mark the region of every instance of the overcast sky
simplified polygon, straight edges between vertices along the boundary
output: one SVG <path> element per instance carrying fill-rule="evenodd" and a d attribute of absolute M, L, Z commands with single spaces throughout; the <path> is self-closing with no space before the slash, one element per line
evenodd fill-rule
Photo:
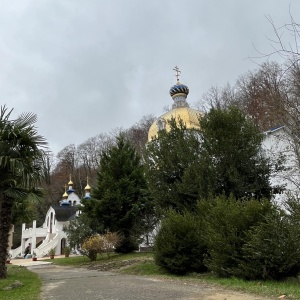
<path fill-rule="evenodd" d="M 181 82 L 187 84 L 190 90 L 188 101 L 191 105 L 200 100 L 205 92 L 212 86 L 224 86 L 227 82 L 232 83 L 241 75 L 258 66 L 246 57 L 258 56 L 254 46 L 261 51 L 268 53 L 273 50 L 266 36 L 273 37 L 273 29 L 265 15 L 270 15 L 278 27 L 290 21 L 289 9 L 299 23 L 300 0 L 184 0 L 108 0 L 0 0 L 0 103 L 14 109 L 14 117 L 23 112 L 35 112 L 38 117 L 38 131 L 48 140 L 50 148 L 56 153 L 71 143 L 78 145 L 91 137 L 101 133 L 108 133 L 113 129 L 119 127 L 128 128 L 147 114 L 161 115 L 164 107 L 173 103 L 168 93 L 170 87 L 177 82 L 172 69 L 177 65 L 181 71 Z M 280 59 L 274 56 L 274 60 Z"/>

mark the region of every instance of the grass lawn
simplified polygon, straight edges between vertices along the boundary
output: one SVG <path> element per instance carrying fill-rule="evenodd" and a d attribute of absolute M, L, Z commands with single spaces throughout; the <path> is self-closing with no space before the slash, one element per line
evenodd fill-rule
<path fill-rule="evenodd" d="M 176 276 L 169 273 L 155 264 L 153 261 L 149 261 L 137 265 L 131 266 L 125 269 L 121 270 L 121 273 L 136 275 L 151 276 L 162 276 L 165 278 L 171 277 L 174 281 L 174 277 L 179 280 L 189 281 L 196 282 L 211 283 L 215 285 L 221 286 L 227 289 L 235 290 L 240 291 L 247 293 L 252 293 L 257 295 L 274 297 L 274 299 L 283 295 L 287 296 L 284 299 L 300 300 L 300 284 L 296 280 L 292 281 L 281 282 L 273 281 L 246 281 L 241 279 L 235 278 L 219 278 L 211 274 L 196 274 L 196 273 L 183 276 Z"/>
<path fill-rule="evenodd" d="M 39 296 L 42 283 L 37 274 L 31 272 L 25 267 L 16 266 L 8 265 L 8 275 L 7 279 L 0 280 L 0 299 L 11 300 L 35 300 L 39 299 Z M 10 286 L 15 283 L 16 283 L 17 287 L 15 288 L 6 290 L 6 288 Z M 19 286 L 16 282 L 19 282 L 23 285 Z"/>
<path fill-rule="evenodd" d="M 300 300 L 300 285 L 295 279 L 295 282 L 288 281 L 284 282 L 270 281 L 246 281 L 241 279 L 235 278 L 218 278 L 214 276 L 210 275 L 203 275 L 202 277 L 205 282 L 209 282 L 224 286 L 230 289 L 234 289 L 246 292 L 251 293 L 268 296 L 273 296 L 275 299 L 283 295 L 287 296 L 283 299 L 295 299 Z M 197 276 L 201 281 L 201 276 Z"/>

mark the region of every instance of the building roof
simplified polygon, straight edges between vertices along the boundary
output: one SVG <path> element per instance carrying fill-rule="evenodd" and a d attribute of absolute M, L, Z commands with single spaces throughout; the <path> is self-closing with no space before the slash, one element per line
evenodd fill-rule
<path fill-rule="evenodd" d="M 74 219 L 76 215 L 77 207 L 75 206 L 60 206 L 56 205 L 51 207 L 55 210 L 55 217 L 58 222 L 62 222 L 67 221 Z"/>
<path fill-rule="evenodd" d="M 165 123 L 165 128 L 168 132 L 170 129 L 170 125 L 169 127 L 168 121 L 172 119 L 173 117 L 178 122 L 178 118 L 182 119 L 188 130 L 189 129 L 199 129 L 199 117 L 204 115 L 203 114 L 203 113 L 199 111 L 193 109 L 189 107 L 177 107 L 166 113 L 160 116 L 150 127 L 148 133 L 148 142 L 150 142 L 153 138 L 158 136 L 158 131 L 160 130 L 159 126 L 158 121 L 161 120 Z"/>

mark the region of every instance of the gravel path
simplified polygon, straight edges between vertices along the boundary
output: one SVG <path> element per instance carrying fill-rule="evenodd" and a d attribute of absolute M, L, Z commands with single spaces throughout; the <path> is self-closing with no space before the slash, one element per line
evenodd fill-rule
<path fill-rule="evenodd" d="M 82 268 L 64 267 L 52 265 L 42 265 L 38 266 L 30 266 L 29 269 L 37 273 L 43 281 L 42 294 L 42 300 L 74 300 L 81 299 L 88 300 L 92 299 L 113 300 L 172 300 L 253 300 L 264 300 L 272 298 L 263 298 L 231 291 L 221 289 L 208 284 L 198 283 L 192 283 L 167 279 L 160 279 L 144 276 L 123 275 L 114 272 L 93 270 Z"/>

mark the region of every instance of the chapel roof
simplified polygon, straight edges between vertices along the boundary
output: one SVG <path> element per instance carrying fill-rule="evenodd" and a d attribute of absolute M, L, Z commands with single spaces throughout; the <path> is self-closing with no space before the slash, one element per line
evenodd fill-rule
<path fill-rule="evenodd" d="M 59 222 L 63 222 L 68 221 L 74 219 L 76 215 L 77 207 L 75 206 L 60 206 L 56 205 L 51 207 L 55 210 L 55 216 L 57 221 Z"/>

